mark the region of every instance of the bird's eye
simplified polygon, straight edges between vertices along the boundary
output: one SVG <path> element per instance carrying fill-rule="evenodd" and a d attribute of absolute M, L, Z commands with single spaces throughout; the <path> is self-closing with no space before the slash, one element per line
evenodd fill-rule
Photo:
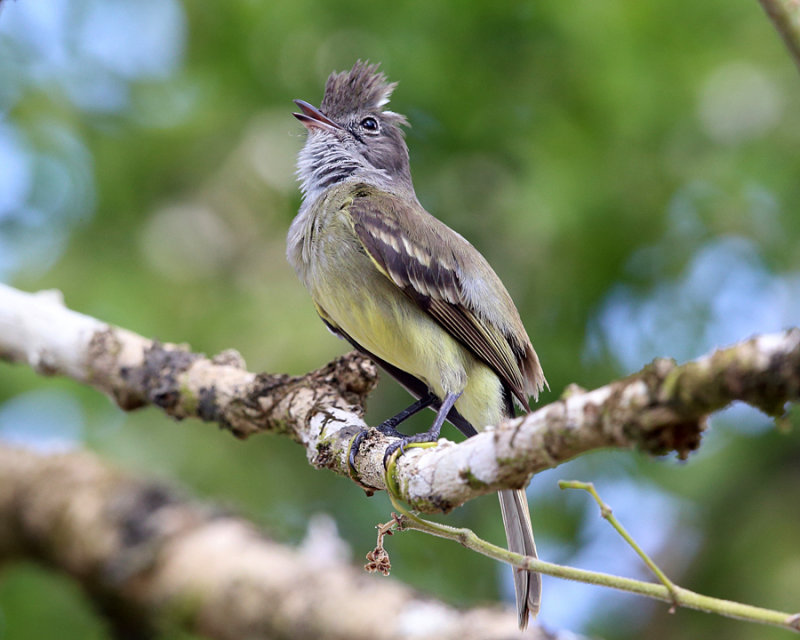
<path fill-rule="evenodd" d="M 365 130 L 369 132 L 373 132 L 373 133 L 378 131 L 379 127 L 378 123 L 376 119 L 372 117 L 366 117 L 360 122 L 360 126 Z"/>

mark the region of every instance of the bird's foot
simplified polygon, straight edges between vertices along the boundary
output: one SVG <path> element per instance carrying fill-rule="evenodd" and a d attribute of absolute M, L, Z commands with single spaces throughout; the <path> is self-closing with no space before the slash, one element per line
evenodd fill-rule
<path fill-rule="evenodd" d="M 399 447 L 404 454 L 406 445 L 414 443 L 421 443 L 434 442 L 438 439 L 444 419 L 462 392 L 448 393 L 438 408 L 437 416 L 432 426 L 428 431 L 408 436 L 397 431 L 396 426 L 422 409 L 431 405 L 437 399 L 431 392 L 419 399 L 408 408 L 378 425 L 376 429 L 385 435 L 399 439 L 399 441 L 388 446 L 384 454 L 384 467 L 386 467 L 391 456 Z M 369 430 L 362 430 L 354 437 L 350 448 L 348 460 L 352 472 L 356 474 L 355 459 L 359 448 Z"/>
<path fill-rule="evenodd" d="M 398 431 L 396 427 L 402 420 L 399 416 L 395 416 L 388 419 L 375 427 L 379 431 L 385 435 L 391 437 L 404 438 L 408 436 Z"/>
<path fill-rule="evenodd" d="M 447 394 L 439 407 L 435 421 L 428 431 L 408 436 L 401 436 L 400 441 L 393 443 L 387 447 L 384 453 L 384 467 L 386 468 L 391 457 L 399 447 L 401 455 L 405 452 L 405 447 L 410 444 L 419 443 L 429 443 L 438 440 L 443 422 L 462 392 Z"/>
<path fill-rule="evenodd" d="M 439 437 L 440 429 L 434 430 L 432 429 L 428 431 L 407 436 L 399 433 L 399 440 L 389 445 L 385 450 L 383 460 L 384 468 L 386 468 L 392 455 L 400 448 L 400 455 L 404 455 L 407 445 L 418 443 L 425 443 L 436 442 Z"/>
<path fill-rule="evenodd" d="M 352 472 L 356 474 L 355 458 L 362 443 L 371 429 L 367 428 L 360 430 L 358 434 L 354 437 L 351 443 L 348 458 L 349 465 Z M 397 420 L 397 416 L 386 420 L 374 428 L 387 436 L 403 439 L 407 437 L 395 428 L 402 420 Z"/>

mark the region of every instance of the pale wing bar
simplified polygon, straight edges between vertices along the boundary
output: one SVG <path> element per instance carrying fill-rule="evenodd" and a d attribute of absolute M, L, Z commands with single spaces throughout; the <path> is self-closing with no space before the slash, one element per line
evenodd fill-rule
<path fill-rule="evenodd" d="M 357 189 L 353 200 L 348 206 L 355 232 L 376 266 L 451 335 L 494 371 L 517 398 L 525 409 L 529 410 L 524 380 L 512 346 L 504 335 L 493 326 L 488 326 L 465 305 L 455 256 L 451 253 L 444 256 L 435 256 L 428 245 L 423 243 L 427 235 L 419 234 L 422 242 L 405 237 L 391 218 L 400 204 L 388 194 L 381 198 L 374 192 Z"/>

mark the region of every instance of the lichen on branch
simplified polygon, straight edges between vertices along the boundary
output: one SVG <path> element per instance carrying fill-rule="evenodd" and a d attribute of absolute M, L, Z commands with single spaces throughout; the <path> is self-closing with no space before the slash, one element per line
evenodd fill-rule
<path fill-rule="evenodd" d="M 65 308 L 53 294 L 27 294 L 0 284 L 0 357 L 13 362 L 25 362 L 46 375 L 66 375 L 101 390 L 126 410 L 152 404 L 176 419 L 194 417 L 217 423 L 241 439 L 263 431 L 286 435 L 303 446 L 311 464 L 349 477 L 370 490 L 385 488 L 383 453 L 395 439 L 371 429 L 355 457 L 355 474 L 347 465 L 352 438 L 366 427 L 363 418 L 366 400 L 377 380 L 377 369 L 370 360 L 353 351 L 304 376 L 247 372 L 242 357 L 230 350 L 210 359 L 178 345 L 162 344 Z M 800 329 L 757 336 L 681 365 L 660 358 L 633 375 L 588 392 L 573 386 L 559 399 L 527 415 L 491 427 L 458 445 L 441 439 L 438 447 L 411 450 L 396 463 L 396 479 L 400 497 L 420 512 L 445 512 L 473 498 L 505 488 L 523 488 L 534 474 L 591 451 L 606 448 L 639 449 L 658 456 L 673 451 L 683 458 L 699 446 L 708 415 L 739 399 L 775 416 L 781 416 L 787 403 L 800 399 Z"/>

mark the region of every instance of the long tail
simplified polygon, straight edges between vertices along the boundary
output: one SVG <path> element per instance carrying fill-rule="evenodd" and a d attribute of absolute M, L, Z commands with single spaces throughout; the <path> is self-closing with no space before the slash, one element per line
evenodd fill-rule
<path fill-rule="evenodd" d="M 534 539 L 525 490 L 504 490 L 498 492 L 509 551 L 538 558 Z M 513 568 L 519 628 L 524 630 L 528 626 L 529 614 L 535 618 L 540 608 L 541 594 L 541 574 Z M 410 374 L 379 358 L 364 348 L 340 329 L 334 327 L 322 318 L 332 332 L 346 339 L 358 350 L 366 354 L 381 366 L 415 397 L 419 399 L 429 392 L 428 385 Z M 449 411 L 447 419 L 467 437 L 473 437 L 478 431 L 454 408 Z M 513 401 L 510 392 L 506 389 L 504 395 L 505 415 L 514 417 Z M 434 403 L 431 408 L 438 411 L 441 405 Z"/>
<path fill-rule="evenodd" d="M 498 493 L 509 550 L 513 552 L 538 558 L 534 540 L 525 490 L 503 490 Z M 528 614 L 535 618 L 540 608 L 541 592 L 541 574 L 514 568 L 514 580 L 519 627 L 524 630 L 528 624 Z"/>

